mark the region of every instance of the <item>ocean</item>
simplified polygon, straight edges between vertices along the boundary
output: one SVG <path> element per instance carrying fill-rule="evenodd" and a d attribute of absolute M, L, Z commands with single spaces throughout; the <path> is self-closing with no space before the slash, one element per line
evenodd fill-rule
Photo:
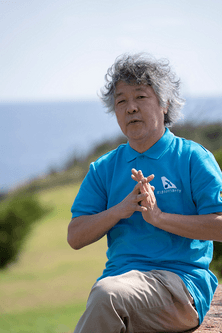
<path fill-rule="evenodd" d="M 115 116 L 106 113 L 100 101 L 75 101 L 71 102 L 56 102 L 0 103 L 0 191 L 5 191 L 17 186 L 25 181 L 27 181 L 39 176 L 43 176 L 52 169 L 58 169 L 63 167 L 72 154 L 76 154 L 79 156 L 87 154 L 97 144 L 107 139 L 111 140 L 121 134 L 121 132 L 116 122 Z M 222 97 L 214 98 L 188 98 L 183 111 L 184 116 L 183 123 L 190 122 L 197 124 L 201 122 L 209 123 L 218 122 L 222 122 Z"/>

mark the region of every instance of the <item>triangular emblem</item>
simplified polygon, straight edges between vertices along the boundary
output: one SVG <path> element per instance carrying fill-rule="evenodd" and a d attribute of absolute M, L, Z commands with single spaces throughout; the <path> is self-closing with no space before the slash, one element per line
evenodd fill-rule
<path fill-rule="evenodd" d="M 172 188 L 176 189 L 177 187 L 169 180 L 165 177 L 164 176 L 162 177 L 161 178 L 163 185 L 164 189 L 174 189 Z"/>

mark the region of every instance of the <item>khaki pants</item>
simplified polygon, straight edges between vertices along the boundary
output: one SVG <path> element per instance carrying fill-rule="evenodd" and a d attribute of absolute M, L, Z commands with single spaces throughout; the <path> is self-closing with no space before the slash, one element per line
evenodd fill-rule
<path fill-rule="evenodd" d="M 140 272 L 134 270 L 118 276 L 104 278 L 96 283 L 92 288 L 87 304 L 85 312 L 79 321 L 75 329 L 74 333 L 130 333 L 177 332 L 182 332 L 198 326 L 198 314 L 193 304 L 193 300 L 181 278 L 172 272 L 157 270 L 146 272 Z"/>

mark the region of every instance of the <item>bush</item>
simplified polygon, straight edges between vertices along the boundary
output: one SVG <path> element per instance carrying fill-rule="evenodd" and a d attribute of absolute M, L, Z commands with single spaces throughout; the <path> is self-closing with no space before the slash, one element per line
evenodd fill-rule
<path fill-rule="evenodd" d="M 29 233 L 34 222 L 45 214 L 49 210 L 42 207 L 38 201 L 34 196 L 27 196 L 23 194 L 18 194 L 1 202 L 0 203 L 0 269 L 6 268 L 8 264 L 13 262 L 17 260 L 19 252 L 20 252 L 25 239 Z"/>

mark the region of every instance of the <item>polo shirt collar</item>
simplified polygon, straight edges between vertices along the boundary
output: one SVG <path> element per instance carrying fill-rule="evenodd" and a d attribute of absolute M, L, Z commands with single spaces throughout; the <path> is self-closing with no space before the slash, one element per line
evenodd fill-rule
<path fill-rule="evenodd" d="M 142 154 L 130 147 L 129 142 L 126 145 L 126 158 L 127 162 L 129 162 L 133 160 L 142 155 L 152 159 L 159 159 L 162 155 L 168 148 L 172 142 L 174 135 L 167 127 L 166 130 L 164 134 L 153 146 L 143 153 Z"/>

